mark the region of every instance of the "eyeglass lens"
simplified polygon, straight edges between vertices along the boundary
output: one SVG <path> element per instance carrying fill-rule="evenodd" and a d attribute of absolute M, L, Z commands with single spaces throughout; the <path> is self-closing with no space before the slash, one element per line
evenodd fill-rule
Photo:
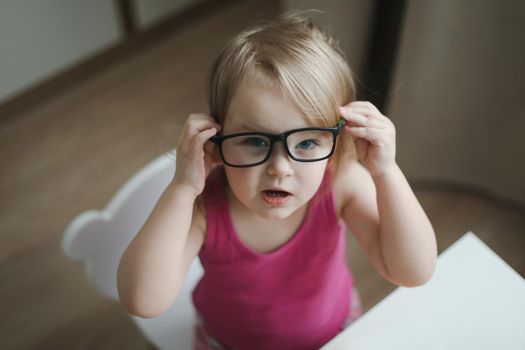
<path fill-rule="evenodd" d="M 270 151 L 271 140 L 267 136 L 252 134 L 254 135 L 247 135 L 237 136 L 225 139 L 222 143 L 222 151 L 226 162 L 233 165 L 247 165 L 257 163 L 263 161 L 267 156 Z M 309 130 L 295 132 L 287 136 L 286 145 L 290 154 L 298 160 L 310 161 L 327 157 L 332 151 L 334 144 L 334 138 L 332 132 L 321 130 Z"/>

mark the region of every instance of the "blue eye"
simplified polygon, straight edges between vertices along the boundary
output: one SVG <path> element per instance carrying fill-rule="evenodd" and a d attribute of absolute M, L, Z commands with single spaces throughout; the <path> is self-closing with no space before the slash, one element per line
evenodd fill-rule
<path fill-rule="evenodd" d="M 314 140 L 303 140 L 303 141 L 297 144 L 295 148 L 306 150 L 309 150 L 313 148 L 319 144 Z"/>
<path fill-rule="evenodd" d="M 268 147 L 269 144 L 267 140 L 262 138 L 254 137 L 249 137 L 244 140 L 244 143 L 250 146 L 257 147 Z"/>

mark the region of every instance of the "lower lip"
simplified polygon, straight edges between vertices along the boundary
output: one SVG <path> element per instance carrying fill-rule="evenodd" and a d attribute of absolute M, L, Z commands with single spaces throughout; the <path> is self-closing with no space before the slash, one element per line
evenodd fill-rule
<path fill-rule="evenodd" d="M 271 196 L 267 194 L 267 193 L 263 191 L 262 193 L 262 197 L 265 202 L 266 203 L 271 206 L 282 206 L 286 204 L 291 200 L 292 196 L 293 195 L 289 194 L 285 196 Z"/>

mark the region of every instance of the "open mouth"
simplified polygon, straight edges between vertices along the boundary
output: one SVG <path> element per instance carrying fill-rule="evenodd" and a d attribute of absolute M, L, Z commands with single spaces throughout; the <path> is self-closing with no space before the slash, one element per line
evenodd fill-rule
<path fill-rule="evenodd" d="M 279 190 L 265 190 L 263 191 L 262 192 L 262 197 L 264 201 L 268 204 L 275 206 L 279 205 L 283 205 L 287 203 L 291 198 L 292 194 L 288 192 Z"/>

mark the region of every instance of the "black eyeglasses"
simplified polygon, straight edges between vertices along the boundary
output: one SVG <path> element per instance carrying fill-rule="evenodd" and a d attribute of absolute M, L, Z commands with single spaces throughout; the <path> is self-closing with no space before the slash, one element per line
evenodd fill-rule
<path fill-rule="evenodd" d="M 301 162 L 311 162 L 320 161 L 328 158 L 334 153 L 337 137 L 345 124 L 345 120 L 341 119 L 334 128 L 303 128 L 290 130 L 281 134 L 274 134 L 259 132 L 246 132 L 220 136 L 218 135 L 213 136 L 210 140 L 216 144 L 219 148 L 221 156 L 225 164 L 232 167 L 250 167 L 259 165 L 267 161 L 270 157 L 272 152 L 273 146 L 276 142 L 282 142 L 287 153 L 293 160 Z"/>

